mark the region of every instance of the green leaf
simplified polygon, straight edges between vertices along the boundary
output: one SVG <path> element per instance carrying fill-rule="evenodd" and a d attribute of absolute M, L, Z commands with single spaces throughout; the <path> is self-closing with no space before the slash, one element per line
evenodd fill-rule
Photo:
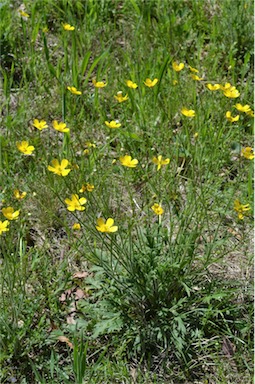
<path fill-rule="evenodd" d="M 130 132 L 126 131 L 120 131 L 121 134 L 126 137 L 129 138 L 139 141 L 141 141 L 142 140 L 140 136 L 135 133 Z"/>

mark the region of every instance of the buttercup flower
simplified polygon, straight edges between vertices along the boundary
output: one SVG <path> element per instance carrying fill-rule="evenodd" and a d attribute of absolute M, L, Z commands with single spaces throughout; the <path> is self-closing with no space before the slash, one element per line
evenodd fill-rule
<path fill-rule="evenodd" d="M 243 105 L 239 103 L 238 103 L 234 106 L 238 111 L 242 112 L 247 113 L 251 111 L 251 110 L 250 106 L 246 104 L 247 105 Z"/>
<path fill-rule="evenodd" d="M 30 15 L 26 13 L 26 12 L 20 9 L 19 11 L 18 9 L 18 11 L 20 15 L 21 16 L 26 19 L 30 17 Z"/>
<path fill-rule="evenodd" d="M 235 88 L 237 87 L 232 86 L 228 88 L 222 93 L 227 97 L 230 98 L 236 98 L 240 96 L 240 92 Z"/>
<path fill-rule="evenodd" d="M 158 215 L 162 215 L 164 213 L 164 209 L 162 208 L 160 204 L 155 203 L 151 208 L 154 212 L 154 213 Z"/>
<path fill-rule="evenodd" d="M 153 163 L 157 165 L 157 170 L 160 170 L 163 165 L 165 165 L 169 164 L 170 160 L 171 159 L 167 158 L 164 160 L 162 159 L 162 155 L 160 155 L 156 158 L 157 157 L 153 157 L 152 162 L 153 160 Z"/>
<path fill-rule="evenodd" d="M 191 72 L 198 73 L 199 71 L 195 68 L 193 68 L 193 67 L 189 65 L 189 68 Z"/>
<path fill-rule="evenodd" d="M 48 126 L 46 122 L 47 121 L 41 120 L 39 121 L 38 119 L 34 119 L 33 124 L 33 126 L 40 130 L 42 130 L 48 128 Z"/>
<path fill-rule="evenodd" d="M 130 80 L 126 80 L 126 85 L 130 88 L 135 89 L 139 86 L 138 85 Z"/>
<path fill-rule="evenodd" d="M 93 85 L 97 88 L 102 88 L 106 86 L 108 84 L 103 82 L 104 81 L 96 81 L 96 79 L 92 79 L 92 81 Z"/>
<path fill-rule="evenodd" d="M 94 189 L 94 185 L 93 185 L 89 183 L 84 184 L 86 185 L 82 185 L 81 189 L 78 191 L 82 193 L 87 192 L 85 191 L 92 192 Z"/>
<path fill-rule="evenodd" d="M 120 159 L 119 159 L 122 165 L 128 167 L 133 168 L 137 166 L 138 162 L 138 160 L 136 159 L 131 159 L 131 156 L 127 155 L 120 157 Z"/>
<path fill-rule="evenodd" d="M 25 198 L 27 194 L 27 192 L 21 192 L 17 189 L 16 188 L 13 192 L 14 196 L 17 200 L 21 200 Z"/>
<path fill-rule="evenodd" d="M 0 221 L 0 235 L 4 232 L 10 231 L 9 230 L 9 228 L 7 228 L 9 224 L 9 221 L 7 220 L 3 221 L 4 222 Z"/>
<path fill-rule="evenodd" d="M 72 170 L 79 170 L 79 165 L 75 163 L 73 163 L 72 166 Z"/>
<path fill-rule="evenodd" d="M 246 148 L 242 148 L 241 152 L 242 156 L 246 158 L 246 159 L 253 160 L 254 158 L 254 153 L 253 148 L 249 147 L 244 147 Z"/>
<path fill-rule="evenodd" d="M 173 84 L 174 86 L 178 84 L 178 81 L 177 80 L 173 80 Z"/>
<path fill-rule="evenodd" d="M 33 147 L 35 146 L 28 145 L 30 144 L 26 141 L 20 141 L 22 142 L 17 142 L 16 145 L 19 151 L 26 155 L 31 155 L 35 148 Z"/>
<path fill-rule="evenodd" d="M 181 109 L 181 112 L 184 116 L 189 117 L 194 117 L 195 115 L 195 111 L 193 110 L 188 110 L 188 109 L 184 107 L 184 108 Z"/>
<path fill-rule="evenodd" d="M 64 23 L 63 25 L 62 23 L 64 30 L 68 31 L 72 31 L 75 30 L 75 27 L 70 25 L 71 24 Z"/>
<path fill-rule="evenodd" d="M 93 185 L 89 183 L 87 183 L 86 186 L 86 188 L 88 192 L 92 192 L 94 189 L 94 185 Z"/>
<path fill-rule="evenodd" d="M 74 223 L 72 227 L 73 230 L 80 230 L 81 229 L 81 225 L 78 223 Z"/>
<path fill-rule="evenodd" d="M 247 116 L 248 115 L 252 117 L 254 117 L 254 112 L 251 110 L 247 112 Z"/>
<path fill-rule="evenodd" d="M 184 63 L 182 63 L 178 64 L 177 62 L 173 62 L 172 65 L 173 69 L 177 72 L 180 72 L 184 67 Z"/>
<path fill-rule="evenodd" d="M 7 218 L 9 220 L 16 220 L 18 218 L 20 211 L 21 210 L 14 211 L 14 208 L 12 207 L 5 207 L 7 208 L 2 208 L 2 212 L 6 219 Z"/>
<path fill-rule="evenodd" d="M 213 84 L 209 83 L 207 85 L 206 83 L 206 87 L 210 90 L 213 91 L 221 89 L 221 85 L 219 84 Z"/>
<path fill-rule="evenodd" d="M 117 95 L 113 97 L 120 103 L 126 101 L 128 99 L 128 95 L 123 96 L 122 93 L 122 91 L 117 92 Z"/>
<path fill-rule="evenodd" d="M 57 159 L 53 159 L 51 163 L 52 163 L 52 166 L 49 165 L 47 168 L 48 168 L 48 170 L 60 176 L 67 176 L 71 170 L 72 169 L 66 169 L 66 168 L 69 164 L 68 160 L 67 159 L 63 159 L 60 164 L 59 161 Z"/>
<path fill-rule="evenodd" d="M 153 80 L 152 80 L 148 78 L 147 77 L 144 83 L 147 87 L 151 87 L 150 88 L 155 86 L 158 82 L 158 79 L 156 78 Z"/>
<path fill-rule="evenodd" d="M 96 148 L 96 145 L 93 143 L 89 142 L 85 142 L 85 145 L 89 148 Z"/>
<path fill-rule="evenodd" d="M 110 128 L 119 128 L 121 125 L 122 124 L 117 121 L 113 120 L 111 122 L 105 121 L 106 126 Z"/>
<path fill-rule="evenodd" d="M 73 87 L 69 86 L 66 88 L 73 94 L 77 95 L 81 95 L 82 93 L 82 92 L 77 90 L 76 87 L 72 86 Z"/>
<path fill-rule="evenodd" d="M 81 211 L 85 210 L 85 207 L 82 206 L 87 203 L 87 199 L 83 197 L 81 198 L 76 194 L 72 194 L 70 200 L 69 198 L 65 199 L 65 203 L 67 204 L 67 209 L 72 212 L 76 210 Z"/>
<path fill-rule="evenodd" d="M 194 74 L 191 74 L 192 79 L 198 81 L 200 81 L 204 79 L 202 78 L 201 78 L 198 76 Z"/>
<path fill-rule="evenodd" d="M 220 89 L 224 91 L 232 87 L 230 83 L 225 83 L 225 85 L 220 85 Z"/>
<path fill-rule="evenodd" d="M 108 218 L 106 222 L 105 221 L 103 218 L 98 218 L 97 220 L 97 224 L 96 228 L 99 232 L 110 233 L 116 232 L 118 230 L 118 226 L 114 226 L 114 220 L 112 218 Z"/>
<path fill-rule="evenodd" d="M 238 216 L 239 219 L 242 220 L 244 219 L 244 215 L 248 214 L 245 212 L 247 212 L 251 209 L 249 204 L 245 204 L 245 205 L 240 203 L 240 202 L 237 198 L 234 202 L 234 210 L 237 212 Z"/>
<path fill-rule="evenodd" d="M 227 111 L 225 117 L 226 115 L 227 120 L 231 122 L 232 123 L 238 121 L 240 116 L 238 115 L 235 116 L 235 117 L 231 115 L 231 112 L 229 111 Z"/>
<path fill-rule="evenodd" d="M 66 127 L 66 124 L 62 122 L 58 123 L 58 121 L 57 120 L 53 120 L 52 124 L 54 129 L 60 132 L 65 133 L 69 132 L 70 130 L 70 129 Z"/>

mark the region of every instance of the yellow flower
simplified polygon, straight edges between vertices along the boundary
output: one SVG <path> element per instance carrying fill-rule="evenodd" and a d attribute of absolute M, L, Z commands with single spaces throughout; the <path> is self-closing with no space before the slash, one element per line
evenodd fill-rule
<path fill-rule="evenodd" d="M 70 25 L 71 24 L 65 23 L 63 25 L 62 23 L 64 30 L 68 31 L 72 31 L 75 30 L 75 27 Z"/>
<path fill-rule="evenodd" d="M 155 86 L 158 82 L 158 79 L 156 78 L 153 80 L 152 80 L 148 78 L 147 77 L 144 83 L 147 87 L 151 87 L 150 88 Z"/>
<path fill-rule="evenodd" d="M 82 185 L 81 189 L 78 191 L 82 193 L 88 191 L 88 192 L 92 192 L 94 189 L 94 185 L 93 185 L 89 183 L 84 184 L 86 185 Z"/>
<path fill-rule="evenodd" d="M 105 121 L 106 126 L 110 128 L 119 128 L 121 125 L 122 124 L 117 121 L 113 120 L 111 122 Z"/>
<path fill-rule="evenodd" d="M 43 33 L 47 33 L 49 31 L 48 27 L 43 27 L 42 30 Z"/>
<path fill-rule="evenodd" d="M 231 122 L 232 123 L 238 121 L 240 116 L 238 115 L 235 116 L 235 117 L 231 115 L 231 112 L 229 111 L 227 111 L 225 117 L 226 115 L 227 120 Z"/>
<path fill-rule="evenodd" d="M 177 72 L 180 72 L 184 67 L 184 63 L 182 63 L 178 64 L 177 62 L 173 62 L 172 65 L 173 69 Z"/>
<path fill-rule="evenodd" d="M 26 155 L 31 155 L 35 148 L 33 147 L 35 146 L 28 145 L 30 144 L 26 141 L 20 141 L 22 142 L 17 142 L 16 145 L 19 151 L 25 154 Z"/>
<path fill-rule="evenodd" d="M 18 9 L 18 11 L 20 15 L 21 16 L 27 19 L 28 18 L 31 16 L 24 11 L 20 9 L 19 11 Z"/>
<path fill-rule="evenodd" d="M 82 92 L 77 90 L 76 87 L 72 86 L 68 86 L 67 89 L 73 94 L 77 95 L 81 95 L 82 93 Z"/>
<path fill-rule="evenodd" d="M 178 81 L 177 80 L 173 80 L 173 84 L 174 86 L 178 84 Z"/>
<path fill-rule="evenodd" d="M 57 120 L 53 120 L 52 124 L 54 129 L 60 132 L 65 133 L 69 132 L 70 130 L 70 129 L 66 127 L 66 124 L 62 122 L 58 123 L 58 121 Z"/>
<path fill-rule="evenodd" d="M 254 112 L 251 110 L 247 112 L 247 116 L 248 115 L 252 117 L 254 117 Z"/>
<path fill-rule="evenodd" d="M 75 163 L 72 164 L 72 169 L 75 170 L 79 170 L 79 165 Z"/>
<path fill-rule="evenodd" d="M 198 73 L 199 71 L 195 68 L 193 68 L 193 67 L 189 65 L 189 68 L 191 72 Z"/>
<path fill-rule="evenodd" d="M 87 183 L 86 186 L 86 188 L 88 192 L 92 192 L 94 189 L 94 185 L 93 185 L 89 183 Z"/>
<path fill-rule="evenodd" d="M 184 107 L 184 108 L 181 109 L 181 112 L 184 116 L 189 117 L 194 117 L 195 115 L 195 111 L 191 109 L 192 110 L 188 110 L 188 109 Z"/>
<path fill-rule="evenodd" d="M 48 168 L 48 170 L 60 176 L 67 176 L 71 170 L 72 169 L 66 169 L 66 168 L 69 164 L 68 160 L 67 159 L 63 159 L 60 164 L 59 161 L 57 159 L 53 159 L 51 163 L 52 163 L 52 166 L 49 165 L 47 168 Z"/>
<path fill-rule="evenodd" d="M 238 103 L 234 106 L 238 111 L 246 113 L 249 113 L 251 110 L 250 106 L 246 104 L 247 105 L 243 105 L 239 103 Z"/>
<path fill-rule="evenodd" d="M 220 89 L 224 91 L 230 88 L 231 88 L 231 84 L 229 83 L 225 83 L 225 85 L 224 86 L 220 85 Z"/>
<path fill-rule="evenodd" d="M 130 80 L 126 80 L 126 85 L 130 88 L 135 89 L 139 86 L 138 85 Z"/>
<path fill-rule="evenodd" d="M 249 204 L 244 205 L 240 203 L 240 202 L 237 198 L 234 202 L 234 209 L 238 214 L 238 218 L 242 220 L 243 220 L 244 216 L 245 215 L 247 214 L 245 213 L 251 209 Z"/>
<path fill-rule="evenodd" d="M 102 88 L 106 86 L 108 84 L 103 82 L 104 81 L 96 81 L 96 79 L 93 79 L 92 81 L 93 85 L 97 88 Z"/>
<path fill-rule="evenodd" d="M 80 230 L 81 229 L 81 225 L 78 223 L 74 223 L 72 227 L 73 230 Z"/>
<path fill-rule="evenodd" d="M 89 148 L 96 148 L 96 145 L 93 143 L 89 142 L 85 142 L 85 145 Z"/>
<path fill-rule="evenodd" d="M 164 213 L 164 209 L 162 208 L 160 204 L 155 203 L 151 208 L 154 212 L 154 213 L 158 215 L 162 215 Z"/>
<path fill-rule="evenodd" d="M 39 121 L 38 119 L 34 119 L 33 124 L 33 126 L 40 130 L 42 130 L 48 128 L 48 126 L 46 122 L 47 121 L 41 120 Z"/>
<path fill-rule="evenodd" d="M 236 87 L 232 86 L 228 88 L 223 92 L 226 97 L 231 98 L 236 98 L 240 96 L 240 94 L 238 90 L 237 91 Z"/>
<path fill-rule="evenodd" d="M 98 218 L 97 220 L 97 224 L 96 228 L 99 232 L 110 233 L 116 232 L 118 230 L 118 226 L 113 226 L 114 222 L 115 221 L 111 218 L 108 218 L 106 222 L 105 221 L 103 218 Z"/>
<path fill-rule="evenodd" d="M 21 192 L 17 189 L 15 189 L 13 193 L 15 198 L 18 200 L 21 200 L 26 197 L 27 193 L 28 192 Z"/>
<path fill-rule="evenodd" d="M 204 79 L 202 78 L 201 78 L 198 76 L 194 74 L 191 74 L 192 79 L 198 81 L 200 81 Z"/>
<path fill-rule="evenodd" d="M 221 89 L 221 85 L 219 84 L 213 84 L 209 83 L 207 85 L 206 83 L 206 87 L 210 90 L 213 91 Z"/>
<path fill-rule="evenodd" d="M 21 210 L 14 211 L 14 208 L 12 207 L 8 207 L 6 208 L 2 208 L 2 212 L 6 219 L 7 218 L 9 220 L 16 220 L 18 218 L 20 211 Z"/>
<path fill-rule="evenodd" d="M 127 155 L 120 157 L 120 159 L 119 159 L 122 165 L 128 167 L 133 168 L 137 166 L 138 162 L 138 160 L 136 159 L 131 159 L 131 156 Z"/>
<path fill-rule="evenodd" d="M 7 220 L 3 221 L 4 222 L 0 221 L 0 235 L 4 232 L 10 231 L 8 230 L 10 229 L 6 227 L 9 225 L 9 221 Z"/>
<path fill-rule="evenodd" d="M 152 162 L 153 160 L 153 163 L 157 165 L 157 170 L 160 170 L 162 166 L 163 165 L 165 165 L 169 164 L 170 160 L 171 159 L 167 158 L 164 160 L 162 159 L 162 155 L 160 155 L 156 158 L 157 157 L 153 157 Z"/>
<path fill-rule="evenodd" d="M 72 212 L 76 210 L 81 211 L 85 210 L 85 207 L 82 206 L 87 203 L 87 199 L 83 197 L 81 198 L 76 194 L 72 194 L 71 197 L 71 199 L 67 198 L 66 197 L 65 202 L 67 205 L 67 209 Z"/>
<path fill-rule="evenodd" d="M 126 101 L 128 99 L 128 95 L 123 96 L 122 93 L 122 91 L 117 92 L 117 95 L 113 97 L 120 103 Z"/>
<path fill-rule="evenodd" d="M 254 158 L 254 152 L 252 148 L 250 147 L 244 147 L 246 148 L 242 148 L 241 152 L 242 156 L 246 158 L 246 159 L 253 160 Z"/>

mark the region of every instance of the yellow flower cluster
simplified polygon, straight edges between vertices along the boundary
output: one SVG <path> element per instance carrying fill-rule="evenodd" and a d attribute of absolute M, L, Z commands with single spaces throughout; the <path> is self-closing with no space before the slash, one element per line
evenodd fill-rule
<path fill-rule="evenodd" d="M 233 86 L 229 83 L 225 83 L 225 85 L 221 85 L 217 83 L 213 84 L 209 83 L 205 86 L 211 91 L 221 90 L 226 97 L 231 98 L 236 98 L 240 96 L 240 92 L 237 90 L 235 86 Z"/>
<path fill-rule="evenodd" d="M 68 176 L 73 169 L 79 165 L 73 165 L 65 158 L 61 160 L 53 159 L 46 169 L 56 175 L 64 177 Z M 76 193 L 72 193 L 70 197 L 65 198 L 66 209 L 71 212 L 82 212 L 86 210 L 87 198 L 81 197 Z M 229 83 L 223 85 L 216 83 L 206 83 L 207 90 L 214 91 L 220 90 L 228 98 L 238 98 L 241 94 L 236 88 Z M 0 235 L 5 232 L 9 232 L 9 225 L 11 220 L 17 220 L 20 214 L 20 210 L 15 211 L 13 207 L 9 206 L 1 210 L 2 214 L 8 220 L 0 221 Z M 114 233 L 118 231 L 118 226 L 114 225 L 114 219 L 110 217 L 106 219 L 99 217 L 96 222 L 96 231 L 103 233 Z M 138 89 L 138 84 L 129 79 L 124 82 L 129 89 L 128 94 L 124 96 L 122 91 L 118 91 L 114 98 L 118 103 L 122 103 L 132 98 L 132 90 Z M 119 157 L 119 161 L 122 166 L 128 168 L 136 168 L 139 163 L 138 159 L 134 158 L 129 154 Z M 242 220 L 251 208 L 248 204 L 243 204 L 238 200 L 234 200 L 234 210 L 238 213 L 238 218 Z M 16 143 L 17 149 L 25 155 L 31 155 L 36 148 L 24 140 Z M 152 163 L 156 165 L 158 171 L 170 163 L 170 158 L 164 158 L 161 154 L 152 158 Z M 54 119 L 51 126 L 57 131 L 63 133 L 69 133 L 70 129 L 65 122 L 59 121 Z M 238 103 L 234 107 L 239 111 L 251 116 L 255 115 L 249 105 L 243 105 Z M 40 131 L 47 129 L 48 125 L 45 120 L 33 119 L 33 126 Z M 252 147 L 246 147 L 241 150 L 241 155 L 245 158 L 250 160 L 254 159 L 254 153 Z M 143 82 L 146 87 L 151 88 L 155 87 L 160 82 L 158 78 L 152 78 L 147 77 Z M 198 76 L 199 70 L 189 65 L 188 66 L 190 72 L 189 76 L 196 81 L 202 81 L 203 77 Z M 179 112 L 184 116 L 190 118 L 195 117 L 197 112 L 193 109 L 183 107 Z M 109 129 L 117 129 L 123 125 L 117 120 L 105 120 L 104 123 Z M 163 215 L 164 211 L 161 203 L 155 203 L 149 208 L 158 216 Z M 94 185 L 87 182 L 80 187 L 79 193 L 91 192 L 95 189 Z M 95 88 L 104 88 L 108 85 L 107 81 L 98 80 L 94 77 L 91 82 Z M 185 63 L 174 61 L 172 65 L 173 70 L 179 74 L 185 67 Z M 232 123 L 239 121 L 240 115 L 233 116 L 231 111 L 227 111 L 225 115 L 226 119 Z M 73 86 L 67 86 L 66 89 L 73 95 L 79 96 L 82 95 L 82 91 Z M 15 188 L 14 196 L 17 200 L 21 200 L 26 197 L 26 192 L 22 192 Z M 74 31 L 75 27 L 67 23 L 62 23 L 64 31 Z M 86 141 L 86 148 L 83 153 L 89 154 L 89 148 L 96 148 L 95 144 Z M 72 227 L 75 230 L 81 230 L 81 223 L 74 223 Z M 23 11 L 18 11 L 22 17 L 29 18 L 29 15 Z M 173 84 L 178 84 L 178 80 L 174 80 Z M 196 132 L 193 137 L 197 137 L 198 133 Z M 100 92 L 96 90 L 96 95 Z"/>

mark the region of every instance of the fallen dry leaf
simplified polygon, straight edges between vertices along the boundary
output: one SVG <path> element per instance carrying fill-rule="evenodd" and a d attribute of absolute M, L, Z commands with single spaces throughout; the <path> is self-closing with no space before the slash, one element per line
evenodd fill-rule
<path fill-rule="evenodd" d="M 72 314 L 66 317 L 66 321 L 68 325 L 72 325 L 76 324 L 76 321 L 74 317 L 74 314 Z"/>
<path fill-rule="evenodd" d="M 60 342 L 64 342 L 65 343 L 71 348 L 73 348 L 73 345 L 67 337 L 63 336 L 59 336 L 58 339 Z"/>
<path fill-rule="evenodd" d="M 70 297 L 73 291 L 73 289 L 69 289 L 67 290 L 61 294 L 60 298 L 59 296 L 59 301 L 62 302 L 64 302 L 68 299 L 70 299 Z"/>
<path fill-rule="evenodd" d="M 85 297 L 85 292 L 81 289 L 79 288 L 78 287 L 74 293 L 75 296 L 75 300 L 79 300 Z"/>
<path fill-rule="evenodd" d="M 90 275 L 89 274 L 89 273 L 85 271 L 83 272 L 78 272 L 74 273 L 72 277 L 75 278 L 81 278 L 79 279 L 84 278 Z"/>

